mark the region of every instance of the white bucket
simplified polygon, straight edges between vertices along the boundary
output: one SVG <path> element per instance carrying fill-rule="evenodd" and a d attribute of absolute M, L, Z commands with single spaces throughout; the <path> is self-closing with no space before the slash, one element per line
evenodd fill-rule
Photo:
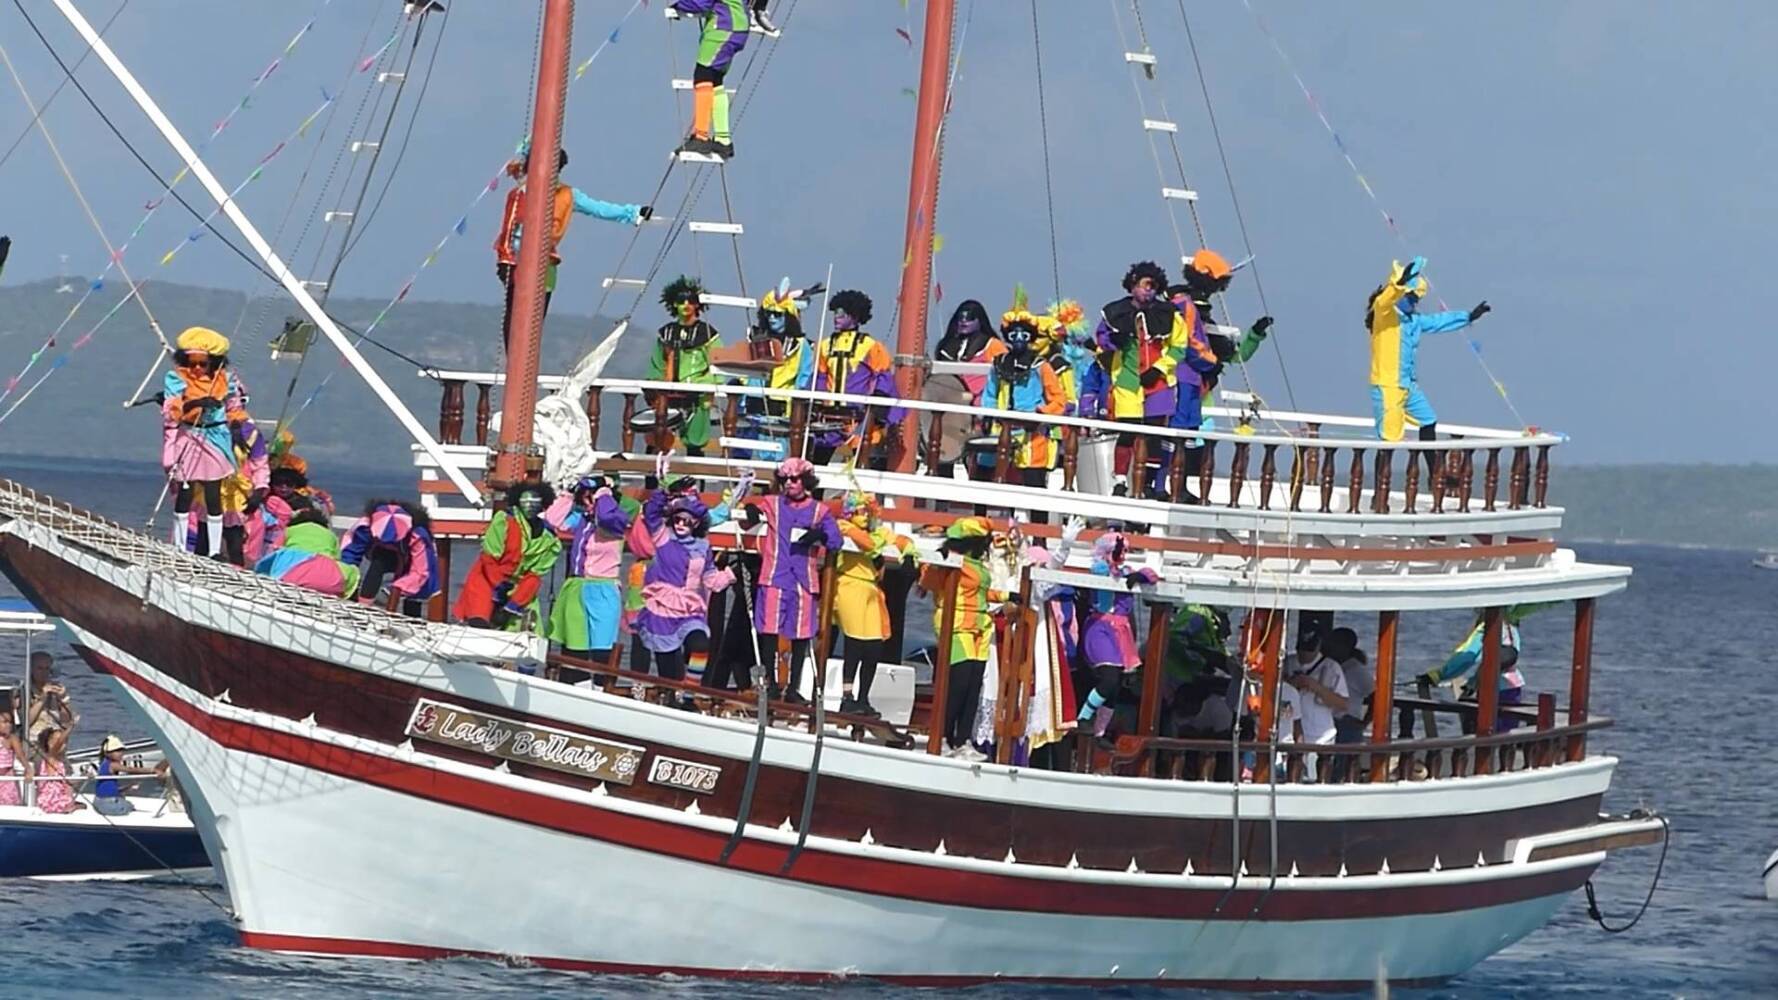
<path fill-rule="evenodd" d="M 1075 487 L 1078 492 L 1109 497 L 1115 484 L 1115 453 L 1118 435 L 1113 432 L 1095 435 L 1084 435 L 1079 439 Z"/>

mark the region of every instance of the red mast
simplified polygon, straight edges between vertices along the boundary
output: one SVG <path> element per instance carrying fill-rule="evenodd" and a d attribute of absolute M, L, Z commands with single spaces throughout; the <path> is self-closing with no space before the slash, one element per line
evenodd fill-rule
<path fill-rule="evenodd" d="M 948 94 L 948 79 L 955 0 L 927 0 L 922 51 L 922 63 L 912 157 L 904 255 L 906 263 L 901 273 L 896 351 L 901 358 L 917 362 L 897 364 L 897 389 L 904 398 L 920 397 L 926 372 L 916 363 L 924 359 L 932 265 L 932 247 L 939 186 L 939 140 Z M 917 450 L 918 420 L 908 419 L 901 424 L 901 444 L 897 471 L 911 471 Z"/>
<path fill-rule="evenodd" d="M 532 437 L 542 327 L 546 269 L 554 248 L 552 214 L 572 30 L 572 0 L 545 0 L 533 120 L 519 256 L 513 277 L 513 309 L 507 337 L 508 349 L 501 429 L 490 486 L 502 488 L 525 479 L 528 459 L 534 452 Z"/>

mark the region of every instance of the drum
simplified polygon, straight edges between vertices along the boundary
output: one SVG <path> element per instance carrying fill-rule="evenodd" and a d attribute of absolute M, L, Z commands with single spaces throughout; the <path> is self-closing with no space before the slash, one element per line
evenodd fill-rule
<path fill-rule="evenodd" d="M 962 413 L 945 413 L 943 417 L 937 460 L 942 463 L 954 462 L 962 457 L 973 432 L 973 419 Z M 921 399 L 926 401 L 966 406 L 973 405 L 973 395 L 960 377 L 952 375 L 934 375 L 925 380 Z M 923 414 L 921 446 L 929 439 L 932 421 L 938 415 L 930 412 Z"/>
<path fill-rule="evenodd" d="M 1079 439 L 1076 474 L 1076 490 L 1082 493 L 1110 496 L 1115 485 L 1115 454 L 1118 435 L 1110 432 L 1097 434 L 1083 433 Z"/>
<path fill-rule="evenodd" d="M 655 432 L 657 425 L 657 414 L 653 408 L 637 411 L 629 420 L 629 429 L 635 432 L 645 434 Z M 665 410 L 666 429 L 673 432 L 683 429 L 687 422 L 688 416 L 684 409 L 671 406 Z"/>

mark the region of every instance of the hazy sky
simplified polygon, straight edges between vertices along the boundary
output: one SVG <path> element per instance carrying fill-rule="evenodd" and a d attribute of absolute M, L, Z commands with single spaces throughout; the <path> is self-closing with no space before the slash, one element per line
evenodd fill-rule
<path fill-rule="evenodd" d="M 1778 256 L 1772 163 L 1778 158 L 1778 3 L 1511 0 L 1482 4 L 1254 2 L 1453 308 L 1487 297 L 1496 309 L 1474 332 L 1527 421 L 1573 434 L 1567 461 L 1778 461 L 1768 372 L 1778 363 L 1758 273 Z M 916 54 L 895 29 L 920 37 L 921 0 L 800 0 L 790 20 L 773 60 L 739 85 L 759 96 L 736 127 L 740 156 L 727 170 L 750 292 L 785 275 L 866 289 L 886 335 L 901 259 Z M 1404 248 L 1392 237 L 1241 1 L 1187 2 L 1292 387 L 1302 407 L 1365 411 L 1364 299 Z M 342 97 L 299 199 L 294 192 L 322 132 L 293 143 L 240 198 L 268 235 L 296 202 L 278 246 L 291 250 L 344 137 L 370 74 L 349 76 L 367 31 L 374 49 L 393 30 L 395 4 L 365 0 L 134 0 L 108 36 L 190 139 L 202 139 L 307 18 L 317 24 L 210 150 L 210 162 L 231 186 L 330 91 Z M 1029 1 L 959 0 L 962 57 L 945 151 L 935 327 L 966 296 L 1002 310 L 1019 280 L 1044 300 L 1052 289 Z M 1113 11 L 1136 46 L 1128 0 L 1039 0 L 1063 293 L 1097 307 L 1134 258 L 1179 263 Z M 337 282 L 342 294 L 391 297 L 493 174 L 526 119 L 538 5 L 507 0 L 456 0 L 397 182 Z M 651 0 L 569 92 L 569 180 L 601 198 L 642 201 L 654 189 L 687 118 L 667 80 L 688 74 L 694 30 L 667 23 Z M 55 275 L 64 252 L 74 273 L 94 273 L 106 258 L 39 139 L 33 135 L 0 170 L 0 229 L 15 238 L 9 283 Z M 1175 0 L 1141 0 L 1143 19 L 1160 60 L 1158 86 L 1143 87 L 1154 118 L 1164 97 L 1210 244 L 1233 259 L 1244 253 Z M 46 117 L 114 241 L 130 230 L 157 189 L 70 87 Z M 194 224 L 172 206 L 162 210 L 127 254 L 140 277 L 256 289 L 264 282 L 210 238 L 191 245 L 168 267 L 155 264 Z M 487 196 L 414 287 L 415 299 L 497 301 L 490 244 L 501 194 Z M 1421 378 L 1446 421 L 1508 426 L 1514 422 L 1459 336 L 1426 343 Z M 568 235 L 557 309 L 590 312 L 630 233 L 582 217 Z M 164 174 L 176 161 L 94 59 L 80 79 Z M 40 101 L 61 75 L 11 4 L 0 6 L 0 39 Z M 738 284 L 726 238 L 683 238 L 666 270 L 702 270 L 714 291 Z M 630 5 L 629 0 L 581 0 L 574 61 L 589 57 Z M 27 5 L 70 63 L 82 47 L 48 2 Z M 29 119 L 9 80 L 0 80 L 0 143 L 9 143 Z M 1278 406 L 1289 400 L 1271 347 L 1251 367 L 1259 389 Z M 1240 320 L 1259 314 L 1251 272 L 1241 275 L 1229 299 Z M 646 230 L 635 259 L 648 261 L 666 229 Z M 692 216 L 722 218 L 714 184 Z M 102 336 L 146 337 L 132 314 Z M 293 258 L 309 273 L 320 221 Z M 116 4 L 83 0 L 80 8 L 101 24 Z M 740 335 L 739 312 L 717 315 L 729 336 Z"/>

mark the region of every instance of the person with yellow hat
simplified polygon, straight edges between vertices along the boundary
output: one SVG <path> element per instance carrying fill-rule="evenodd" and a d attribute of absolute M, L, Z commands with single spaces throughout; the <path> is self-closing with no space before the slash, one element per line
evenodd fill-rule
<path fill-rule="evenodd" d="M 992 606 L 1007 600 L 1008 594 L 992 587 L 992 573 L 985 559 L 992 542 L 992 528 L 983 517 L 963 517 L 949 524 L 939 553 L 960 557 L 951 622 L 947 696 L 943 711 L 943 730 L 949 756 L 980 761 L 986 758 L 969 743 L 982 687 L 983 679 L 995 636 Z M 945 632 L 943 590 L 951 585 L 945 565 L 929 564 L 921 570 L 919 589 L 935 595 L 934 632 L 941 635 Z"/>
<path fill-rule="evenodd" d="M 1041 415 L 1060 415 L 1066 411 L 1068 399 L 1057 371 L 1038 354 L 1037 343 L 1053 336 L 1057 325 L 1053 317 L 1033 315 L 1024 301 L 1022 289 L 1015 297 L 1015 307 L 1002 315 L 1000 331 L 1005 348 L 992 362 L 982 396 L 983 407 Z M 1017 471 L 1017 482 L 1026 486 L 1045 487 L 1059 454 L 1043 422 L 1035 421 L 1027 425 L 1014 425 L 1010 433 L 1014 448 L 1012 464 Z M 1039 523 L 1047 523 L 1047 514 L 1039 509 L 1031 516 Z"/>
<path fill-rule="evenodd" d="M 163 430 L 162 465 L 176 490 L 172 544 L 184 548 L 186 527 L 196 491 L 204 507 L 207 550 L 214 558 L 224 558 L 222 483 L 238 471 L 232 422 L 244 413 L 244 393 L 228 366 L 229 338 L 209 328 L 191 327 L 179 334 L 172 355 L 173 367 L 164 375 L 162 392 Z"/>

